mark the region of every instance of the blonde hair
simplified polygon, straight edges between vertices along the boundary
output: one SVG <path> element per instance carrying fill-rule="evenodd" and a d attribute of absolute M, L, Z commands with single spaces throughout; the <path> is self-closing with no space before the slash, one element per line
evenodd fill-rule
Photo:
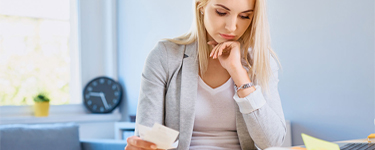
<path fill-rule="evenodd" d="M 247 29 L 242 36 L 238 40 L 241 45 L 242 56 L 244 61 L 243 64 L 247 69 L 250 80 L 268 91 L 268 85 L 269 79 L 272 74 L 270 63 L 270 56 L 273 56 L 276 61 L 280 64 L 280 63 L 275 53 L 272 49 L 270 45 L 270 38 L 268 21 L 266 11 L 266 0 L 256 0 L 255 5 L 253 18 L 251 23 Z M 198 43 L 198 54 L 200 74 L 203 76 L 207 69 L 210 50 L 209 46 L 207 43 L 206 30 L 204 25 L 203 16 L 200 12 L 201 8 L 207 5 L 209 0 L 195 0 L 194 5 L 194 11 L 195 19 L 191 27 L 190 31 L 183 35 L 172 39 L 165 39 L 178 44 L 182 44 L 184 45 L 194 43 L 197 39 Z M 247 50 L 252 49 L 251 53 Z"/>

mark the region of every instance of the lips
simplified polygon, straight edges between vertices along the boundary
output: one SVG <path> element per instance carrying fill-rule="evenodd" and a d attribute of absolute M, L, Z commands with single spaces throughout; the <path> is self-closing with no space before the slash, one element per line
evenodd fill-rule
<path fill-rule="evenodd" d="M 232 39 L 236 37 L 233 35 L 221 34 L 219 35 L 226 39 Z"/>

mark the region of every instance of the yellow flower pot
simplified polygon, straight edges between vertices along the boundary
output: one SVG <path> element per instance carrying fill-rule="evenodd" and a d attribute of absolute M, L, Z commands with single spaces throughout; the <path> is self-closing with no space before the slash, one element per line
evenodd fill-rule
<path fill-rule="evenodd" d="M 49 102 L 35 102 L 34 107 L 34 112 L 36 117 L 47 117 L 49 113 Z"/>

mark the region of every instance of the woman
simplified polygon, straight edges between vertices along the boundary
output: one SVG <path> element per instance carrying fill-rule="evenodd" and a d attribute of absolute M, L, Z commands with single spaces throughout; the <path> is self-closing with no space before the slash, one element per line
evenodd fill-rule
<path fill-rule="evenodd" d="M 278 72 L 277 57 L 270 47 L 269 29 L 266 14 L 266 5 L 265 0 L 195 0 L 195 21 L 190 32 L 177 38 L 159 42 L 147 58 L 142 77 L 136 123 L 151 127 L 157 122 L 180 132 L 178 150 L 192 149 L 256 149 L 282 145 L 286 132 L 286 127 L 278 90 Z M 136 128 L 136 136 L 128 137 L 126 150 L 137 149 L 155 149 L 156 145 L 138 138 L 139 134 Z"/>

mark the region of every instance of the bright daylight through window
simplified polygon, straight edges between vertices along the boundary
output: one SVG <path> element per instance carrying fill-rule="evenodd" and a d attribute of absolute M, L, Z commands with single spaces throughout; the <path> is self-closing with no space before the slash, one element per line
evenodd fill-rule
<path fill-rule="evenodd" d="M 46 93 L 52 101 L 49 102 L 53 105 L 70 104 L 69 85 L 71 74 L 70 68 L 71 58 L 70 46 L 69 42 L 70 38 L 70 0 L 0 0 L 0 94 L 0 106 L 9 105 L 33 105 L 33 97 L 40 93 Z"/>

